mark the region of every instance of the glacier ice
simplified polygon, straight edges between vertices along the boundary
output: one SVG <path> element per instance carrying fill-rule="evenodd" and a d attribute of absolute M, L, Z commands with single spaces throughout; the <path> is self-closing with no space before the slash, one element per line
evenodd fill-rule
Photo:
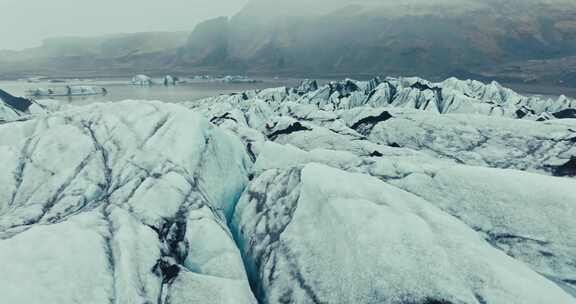
<path fill-rule="evenodd" d="M 255 287 L 257 296 L 265 303 L 544 303 L 570 303 L 574 300 L 554 284 L 548 281 L 522 263 L 511 258 L 482 240 L 477 233 L 457 219 L 441 211 L 427 201 L 367 175 L 349 173 L 318 164 L 309 164 L 299 168 L 266 171 L 248 187 L 238 205 L 234 221 Z"/>
<path fill-rule="evenodd" d="M 188 289 L 212 290 L 204 293 L 195 292 L 195 297 L 204 303 L 218 293 L 222 303 L 254 303 L 238 249 L 226 224 L 239 194 L 246 185 L 250 161 L 244 148 L 238 139 L 210 125 L 207 120 L 182 107 L 150 102 L 123 102 L 82 107 L 37 119 L 3 125 L 0 131 L 0 150 L 3 157 L 1 178 L 3 190 L 0 195 L 0 257 L 11 261 L 0 266 L 3 280 L 0 291 L 6 303 L 98 303 L 109 302 L 122 303 L 155 302 L 188 294 Z"/>
<path fill-rule="evenodd" d="M 307 80 L 297 87 L 254 90 L 180 104 L 145 101 L 128 101 L 73 107 L 47 101 L 31 101 L 27 109 L 14 108 L 11 97 L 1 97 L 0 115 L 0 260 L 0 292 L 2 303 L 342 303 L 453 304 L 576 303 L 576 231 L 572 222 L 576 215 L 576 146 L 576 121 L 568 115 L 576 103 L 568 98 L 525 97 L 497 84 L 452 79 L 437 84 L 419 78 L 378 78 L 368 81 L 344 80 L 323 85 Z"/>

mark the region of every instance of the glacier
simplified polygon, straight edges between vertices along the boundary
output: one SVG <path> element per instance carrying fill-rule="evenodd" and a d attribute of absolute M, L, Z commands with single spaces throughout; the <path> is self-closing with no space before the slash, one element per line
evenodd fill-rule
<path fill-rule="evenodd" d="M 2 303 L 373 303 L 410 304 L 576 304 L 576 192 L 576 120 L 569 114 L 576 109 L 576 101 L 565 97 L 523 96 L 494 82 L 489 84 L 452 78 L 436 84 L 419 78 L 377 78 L 367 81 L 346 80 L 322 85 L 315 81 L 304 81 L 300 86 L 247 91 L 178 104 L 132 100 L 76 106 L 50 101 L 20 99 L 0 90 L 0 260 L 0 298 Z"/>
<path fill-rule="evenodd" d="M 24 120 L 36 115 L 45 115 L 51 111 L 56 111 L 65 108 L 66 106 L 57 101 L 51 100 L 46 100 L 38 101 L 14 96 L 5 91 L 0 89 L 0 124 L 7 122 L 18 120 Z"/>

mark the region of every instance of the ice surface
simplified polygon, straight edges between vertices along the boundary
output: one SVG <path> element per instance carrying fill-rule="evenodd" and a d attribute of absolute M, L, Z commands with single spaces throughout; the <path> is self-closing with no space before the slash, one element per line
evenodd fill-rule
<path fill-rule="evenodd" d="M 444 211 L 463 221 L 491 244 L 512 256 L 528 264 L 536 271 L 559 281 L 572 282 L 576 274 L 572 257 L 576 255 L 575 232 L 572 223 L 576 213 L 576 199 L 574 192 L 565 189 L 576 189 L 576 180 L 553 177 L 507 169 L 496 169 L 459 165 L 444 161 L 421 157 L 417 155 L 386 155 L 382 157 L 363 158 L 347 152 L 324 150 L 303 151 L 294 147 L 269 142 L 264 144 L 254 168 L 257 173 L 273 169 L 283 170 L 311 163 L 320 163 L 351 172 L 371 175 L 418 196 L 439 207 Z"/>
<path fill-rule="evenodd" d="M 115 104 L 101 104 L 69 110 L 43 118 L 3 125 L 0 129 L 0 151 L 2 158 L 0 178 L 3 182 L 0 203 L 0 256 L 11 261 L 2 267 L 2 278 L 10 281 L 0 284 L 0 292 L 7 303 L 101 303 L 105 302 L 124 303 L 155 302 L 160 298 L 176 297 L 184 289 L 203 286 L 217 292 L 223 303 L 254 303 L 241 258 L 227 225 L 235 202 L 246 184 L 250 160 L 240 141 L 231 135 L 211 126 L 207 120 L 181 107 L 154 102 L 122 102 Z M 196 296 L 208 303 L 211 295 L 204 292 L 204 297 Z M 178 273 L 183 273 L 181 280 L 174 280 Z"/>
<path fill-rule="evenodd" d="M 220 96 L 180 105 L 146 101 L 132 101 L 76 107 L 40 100 L 21 112 L 0 101 L 0 260 L 0 299 L 2 303 L 335 303 L 458 304 L 576 303 L 576 231 L 573 224 L 576 213 L 576 120 L 556 118 L 555 113 L 575 107 L 574 100 L 522 96 L 497 84 L 451 79 L 436 84 L 419 78 L 379 78 L 368 81 L 345 80 L 321 86 L 310 80 L 295 88 L 273 88 Z"/>
<path fill-rule="evenodd" d="M 264 173 L 250 185 L 239 203 L 234 221 L 247 259 L 252 279 L 256 284 L 257 295 L 265 303 L 546 303 L 575 303 L 573 299 L 560 288 L 526 266 L 489 245 L 474 231 L 457 219 L 441 211 L 425 200 L 366 175 L 348 173 L 317 164 L 310 164 L 300 168 L 294 168 L 283 171 L 271 170 Z"/>

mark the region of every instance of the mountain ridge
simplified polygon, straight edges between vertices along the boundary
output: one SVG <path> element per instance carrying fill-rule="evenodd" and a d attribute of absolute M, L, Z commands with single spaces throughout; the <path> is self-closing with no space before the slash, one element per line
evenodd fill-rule
<path fill-rule="evenodd" d="M 163 34 L 173 38 L 148 37 L 142 34 L 140 39 L 129 36 L 110 39 L 109 47 L 81 49 L 76 54 L 74 44 L 60 48 L 45 46 L 35 52 L 10 52 L 0 57 L 3 78 L 43 73 L 48 74 L 56 73 L 79 76 L 108 74 L 126 76 L 136 73 L 179 73 L 244 74 L 269 76 L 336 77 L 344 75 L 417 75 L 436 80 L 452 76 L 509 82 L 563 86 L 576 86 L 576 23 L 576 4 L 569 1 L 534 0 L 530 1 L 468 0 L 466 6 L 450 0 L 432 4 L 426 1 L 412 0 L 401 5 L 375 1 L 366 10 L 366 2 L 339 1 L 320 10 L 306 9 L 305 2 L 252 1 L 235 16 L 214 18 L 201 23 L 189 34 Z M 39 53 L 56 53 L 50 59 Z"/>

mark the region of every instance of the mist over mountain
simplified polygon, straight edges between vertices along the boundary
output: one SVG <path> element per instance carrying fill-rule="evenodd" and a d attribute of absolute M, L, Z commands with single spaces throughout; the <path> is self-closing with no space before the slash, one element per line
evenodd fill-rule
<path fill-rule="evenodd" d="M 189 32 L 145 32 L 141 33 L 108 35 L 93 37 L 64 37 L 52 38 L 44 40 L 41 46 L 21 51 L 0 51 L 0 67 L 3 77 L 21 77 L 31 74 L 44 74 L 54 76 L 68 76 L 113 75 L 117 73 L 130 73 L 139 67 L 146 68 L 146 63 L 156 68 L 163 63 L 162 58 L 170 57 L 170 50 L 176 49 L 182 46 L 189 36 Z"/>
<path fill-rule="evenodd" d="M 106 67 L 101 73 L 121 74 L 145 71 L 162 73 L 166 70 L 176 73 L 240 73 L 273 76 L 337 77 L 342 75 L 365 76 L 377 74 L 398 75 L 419 75 L 435 79 L 453 76 L 500 80 L 514 82 L 576 84 L 576 5 L 575 1 L 557 0 L 518 0 L 514 1 L 492 0 L 441 0 L 437 1 L 411 0 L 402 2 L 367 0 L 306 1 L 253 0 L 234 16 L 211 19 L 199 24 L 190 34 L 176 33 L 137 34 L 102 38 L 48 41 L 40 48 L 0 57 L 0 66 L 5 74 L 13 71 L 50 73 L 55 67 L 64 68 L 74 74 Z M 8 65 L 2 58 L 10 58 Z M 23 59 L 16 64 L 14 58 Z"/>
<path fill-rule="evenodd" d="M 309 6 L 302 1 L 289 2 L 256 0 L 227 22 L 223 19 L 209 21 L 199 26 L 191 37 L 203 36 L 206 32 L 218 31 L 217 40 L 189 39 L 189 52 L 181 58 L 180 63 L 206 67 L 217 54 L 222 70 L 231 67 L 249 72 L 260 72 L 315 75 L 376 73 L 425 75 L 429 77 L 466 76 L 512 78 L 523 80 L 574 80 L 574 75 L 567 71 L 544 69 L 549 75 L 533 67 L 535 60 L 547 67 L 554 61 L 576 55 L 576 3 L 560 1 L 432 1 L 412 0 L 401 4 L 377 1 L 357 1 L 315 2 L 315 6 Z M 196 52 L 197 49 L 213 49 L 210 53 Z"/>

